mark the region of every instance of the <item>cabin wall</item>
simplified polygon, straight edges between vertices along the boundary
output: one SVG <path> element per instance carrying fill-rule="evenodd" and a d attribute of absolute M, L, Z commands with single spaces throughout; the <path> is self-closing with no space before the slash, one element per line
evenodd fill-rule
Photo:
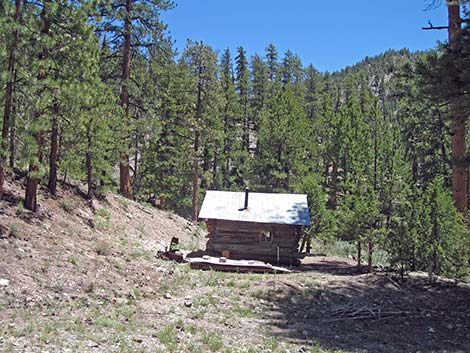
<path fill-rule="evenodd" d="M 206 222 L 208 227 L 206 251 L 212 255 L 221 257 L 222 251 L 227 250 L 230 254 L 229 258 L 236 259 L 257 260 L 274 264 L 280 264 L 292 265 L 297 264 L 299 260 L 298 246 L 300 237 L 300 226 L 294 225 L 263 224 L 261 223 L 215 220 L 210 219 Z M 271 241 L 267 240 L 262 236 L 262 232 L 271 232 L 272 237 Z"/>

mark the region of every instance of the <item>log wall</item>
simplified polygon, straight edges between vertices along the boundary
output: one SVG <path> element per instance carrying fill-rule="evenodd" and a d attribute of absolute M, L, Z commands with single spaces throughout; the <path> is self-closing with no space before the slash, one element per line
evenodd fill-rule
<path fill-rule="evenodd" d="M 279 250 L 279 264 L 294 265 L 299 264 L 299 259 L 298 246 L 300 238 L 300 226 L 291 225 L 268 224 L 249 222 L 244 222 L 217 220 L 210 219 L 206 221 L 208 228 L 206 251 L 213 256 L 222 256 L 222 251 L 227 250 L 230 254 L 229 258 L 241 260 L 257 260 L 270 263 L 274 265 L 278 264 L 278 248 Z M 262 232 L 270 231 L 272 235 L 272 241 L 268 242 L 263 241 Z"/>

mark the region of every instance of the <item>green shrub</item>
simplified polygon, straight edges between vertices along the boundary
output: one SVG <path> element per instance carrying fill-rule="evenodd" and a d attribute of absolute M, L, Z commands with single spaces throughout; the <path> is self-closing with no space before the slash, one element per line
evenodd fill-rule
<path fill-rule="evenodd" d="M 176 329 L 174 325 L 169 325 L 164 328 L 156 333 L 154 336 L 158 338 L 161 343 L 164 344 L 169 351 L 172 351 L 176 350 L 178 343 L 177 338 L 177 334 Z"/>
<path fill-rule="evenodd" d="M 223 346 L 224 346 L 222 337 L 218 334 L 214 332 L 210 331 L 204 331 L 202 337 L 202 342 L 206 345 L 213 351 L 217 351 L 223 348 Z"/>
<path fill-rule="evenodd" d="M 108 227 L 110 223 L 111 215 L 111 211 L 107 208 L 100 208 L 95 212 L 95 216 L 94 218 L 96 226 L 98 229 L 102 229 Z"/>
<path fill-rule="evenodd" d="M 75 201 L 71 199 L 66 198 L 62 198 L 59 202 L 60 205 L 66 212 L 71 213 L 77 208 L 77 205 Z"/>

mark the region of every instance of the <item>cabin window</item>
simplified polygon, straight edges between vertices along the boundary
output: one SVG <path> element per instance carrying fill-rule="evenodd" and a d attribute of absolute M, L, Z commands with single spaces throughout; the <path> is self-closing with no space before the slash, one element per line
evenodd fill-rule
<path fill-rule="evenodd" d="M 263 243 L 272 243 L 273 241 L 273 232 L 269 231 L 262 231 L 260 234 L 260 242 Z"/>

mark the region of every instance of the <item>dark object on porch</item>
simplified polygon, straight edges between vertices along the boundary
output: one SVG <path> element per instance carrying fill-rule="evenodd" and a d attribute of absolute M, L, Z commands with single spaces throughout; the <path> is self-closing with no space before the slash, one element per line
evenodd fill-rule
<path fill-rule="evenodd" d="M 172 260 L 178 262 L 182 262 L 184 261 L 184 257 L 182 253 L 180 252 L 178 248 L 179 240 L 177 237 L 172 237 L 169 248 L 164 251 L 158 251 L 157 253 L 157 257 Z"/>

